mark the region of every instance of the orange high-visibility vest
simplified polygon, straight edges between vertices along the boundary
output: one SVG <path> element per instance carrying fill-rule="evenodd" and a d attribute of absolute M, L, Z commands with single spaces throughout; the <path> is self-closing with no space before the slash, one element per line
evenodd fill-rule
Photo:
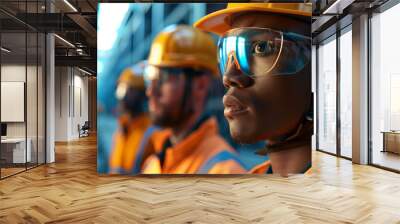
<path fill-rule="evenodd" d="M 157 132 L 153 134 L 149 145 L 156 153 L 148 157 L 144 163 L 142 173 L 149 174 L 194 174 L 198 173 L 219 174 L 240 174 L 246 172 L 245 165 L 239 160 L 235 151 L 219 134 L 216 119 L 212 117 L 203 122 L 202 124 L 182 141 L 171 147 L 163 148 L 166 142 L 169 138 L 171 134 L 171 130 L 165 130 Z M 163 151 L 165 149 L 165 157 L 163 166 L 161 166 L 160 160 L 157 154 Z"/>
<path fill-rule="evenodd" d="M 127 131 L 125 135 L 121 129 L 117 131 L 114 136 L 114 146 L 111 153 L 109 161 L 110 169 L 110 173 L 125 174 L 134 174 L 140 172 L 141 165 L 143 161 L 148 155 L 149 153 L 145 151 L 145 147 L 149 138 L 154 130 L 156 130 L 155 126 L 150 126 L 150 120 L 148 115 L 142 115 L 130 121 L 128 121 L 125 117 L 121 117 L 119 121 L 121 126 L 127 127 Z"/>

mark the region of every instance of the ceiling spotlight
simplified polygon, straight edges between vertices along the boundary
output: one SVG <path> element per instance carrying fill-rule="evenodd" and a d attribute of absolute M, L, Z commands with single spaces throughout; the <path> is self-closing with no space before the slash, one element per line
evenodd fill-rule
<path fill-rule="evenodd" d="M 1 49 L 0 47 L 1 51 L 3 51 L 7 53 L 10 53 L 12 51 L 4 47 L 1 47 Z"/>
<path fill-rule="evenodd" d="M 64 1 L 74 12 L 78 12 L 78 10 L 69 2 L 67 1 L 69 0 L 64 0 Z"/>
<path fill-rule="evenodd" d="M 75 45 L 74 45 L 70 42 L 60 36 L 56 34 L 53 35 L 68 45 L 73 48 L 75 48 Z"/>
<path fill-rule="evenodd" d="M 90 76 L 93 75 L 87 71 L 82 69 L 78 67 L 78 71 L 79 70 L 84 73 Z"/>

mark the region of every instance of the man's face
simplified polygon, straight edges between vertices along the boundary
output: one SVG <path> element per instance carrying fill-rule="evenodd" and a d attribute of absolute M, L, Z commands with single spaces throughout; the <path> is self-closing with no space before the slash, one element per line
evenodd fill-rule
<path fill-rule="evenodd" d="M 116 91 L 116 96 L 119 101 L 119 112 L 122 114 L 128 114 L 133 117 L 143 112 L 143 102 L 145 99 L 145 93 L 143 89 L 133 88 L 135 87 L 130 86 L 126 83 L 123 82 L 118 84 Z"/>
<path fill-rule="evenodd" d="M 154 67 L 157 79 L 152 80 L 150 85 L 147 89 L 146 93 L 149 99 L 149 110 L 151 118 L 154 124 L 159 125 L 163 127 L 171 127 L 175 125 L 179 122 L 183 95 L 184 93 L 184 75 L 167 75 L 162 72 L 160 68 Z"/>
<path fill-rule="evenodd" d="M 239 143 L 252 143 L 261 140 L 277 140 L 281 137 L 288 134 L 295 129 L 309 107 L 311 96 L 311 77 L 309 64 L 301 71 L 292 75 L 266 75 L 254 78 L 246 75 L 236 67 L 234 63 L 229 63 L 223 78 L 224 85 L 229 89 L 224 97 L 224 114 L 228 121 L 232 137 Z M 281 31 L 292 32 L 304 35 L 309 35 L 308 31 L 303 22 L 287 17 L 275 15 L 268 15 L 260 13 L 248 13 L 236 17 L 233 21 L 233 28 L 248 27 L 253 27 L 268 28 Z"/>
<path fill-rule="evenodd" d="M 143 108 L 142 104 L 144 100 L 145 96 L 143 90 L 138 90 L 134 88 L 131 87 L 126 90 L 126 93 L 124 97 L 121 101 L 121 106 L 126 113 L 127 111 L 130 115 L 135 116 L 143 112 Z"/>

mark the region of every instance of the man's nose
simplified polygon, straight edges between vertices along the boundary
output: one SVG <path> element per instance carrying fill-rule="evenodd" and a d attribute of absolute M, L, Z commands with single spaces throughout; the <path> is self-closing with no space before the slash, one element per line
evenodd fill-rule
<path fill-rule="evenodd" d="M 240 70 L 239 65 L 237 65 L 234 61 L 234 56 L 231 56 L 228 62 L 228 64 L 224 74 L 223 75 L 223 83 L 226 88 L 234 87 L 239 88 L 245 88 L 249 87 L 254 84 L 254 79 L 244 73 Z"/>

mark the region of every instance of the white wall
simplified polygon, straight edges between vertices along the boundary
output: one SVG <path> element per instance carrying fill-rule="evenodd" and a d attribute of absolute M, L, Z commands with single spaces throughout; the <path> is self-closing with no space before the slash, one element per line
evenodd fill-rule
<path fill-rule="evenodd" d="M 36 163 L 36 158 L 39 158 L 39 163 L 44 163 L 45 144 L 44 135 L 45 134 L 44 127 L 45 123 L 44 116 L 44 94 L 45 90 L 43 89 L 44 85 L 44 75 L 40 66 L 39 67 L 28 65 L 26 68 L 25 64 L 3 64 L 1 67 L 1 82 L 22 82 L 26 83 L 26 107 L 22 108 L 24 114 L 26 110 L 27 120 L 23 122 L 6 122 L 7 126 L 7 138 L 25 138 L 25 134 L 29 140 L 32 153 L 32 161 Z M 1 108 L 1 110 L 7 110 L 10 108 Z M 38 151 L 39 156 L 36 155 Z M 27 76 L 27 82 L 25 79 Z"/>
<path fill-rule="evenodd" d="M 88 119 L 88 78 L 81 72 L 78 69 L 70 67 L 56 67 L 56 77 L 55 108 L 56 129 L 55 138 L 56 141 L 70 141 L 79 137 L 78 128 L 78 124 L 83 125 Z"/>
<path fill-rule="evenodd" d="M 69 114 L 68 113 L 68 99 L 69 101 L 68 92 L 69 83 L 68 68 L 66 67 L 56 67 L 55 70 L 55 141 L 64 141 L 68 140 L 68 127 L 67 123 Z"/>
<path fill-rule="evenodd" d="M 25 65 L 1 65 L 1 81 L 8 82 L 18 81 L 19 82 L 26 82 L 25 78 L 26 74 L 26 69 Z M 25 137 L 25 122 L 7 122 L 7 137 Z M 35 102 L 35 105 L 27 105 L 36 108 L 36 88 L 27 88 L 27 103 Z M 36 74 L 36 67 L 32 66 L 28 66 L 27 69 L 28 74 L 28 78 L 30 78 L 30 74 Z M 35 120 L 36 123 L 36 114 L 27 113 L 28 118 L 28 122 Z M 28 84 L 36 86 L 36 79 L 33 83 L 31 79 L 30 79 Z M 8 108 L 1 108 L 1 110 L 5 110 Z M 28 125 L 28 128 L 34 126 L 32 125 Z M 28 132 L 29 135 L 29 129 Z M 35 129 L 36 131 L 36 126 Z"/>
<path fill-rule="evenodd" d="M 2 65 L 1 68 L 1 81 L 18 81 L 25 82 L 25 78 L 26 70 L 25 65 Z M 25 137 L 25 123 L 23 122 L 10 122 L 12 123 L 7 123 L 7 137 Z M 1 110 L 5 110 L 7 108 L 1 108 Z M 32 69 L 28 67 L 28 70 Z"/>
<path fill-rule="evenodd" d="M 18 81 L 25 82 L 25 78 L 26 70 L 25 65 L 2 65 L 1 68 L 1 81 Z M 25 123 L 23 122 L 15 122 L 17 123 L 11 122 L 13 123 L 7 123 L 7 137 L 25 137 Z M 28 67 L 28 71 L 32 69 L 32 67 Z M 1 108 L 1 110 L 7 109 L 5 108 Z"/>

